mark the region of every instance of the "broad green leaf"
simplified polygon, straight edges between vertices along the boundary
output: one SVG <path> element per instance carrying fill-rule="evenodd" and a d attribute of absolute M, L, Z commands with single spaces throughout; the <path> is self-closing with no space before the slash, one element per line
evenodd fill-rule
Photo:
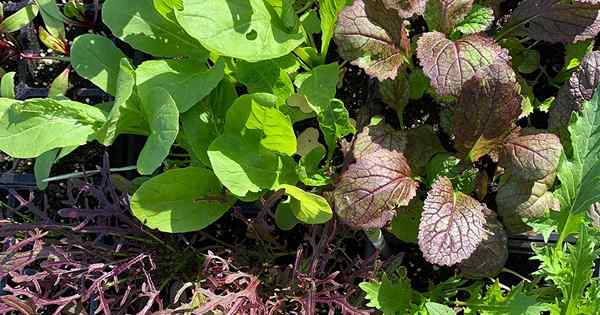
<path fill-rule="evenodd" d="M 322 112 L 318 116 L 319 125 L 324 135 L 325 141 L 328 147 L 328 158 L 331 158 L 337 145 L 337 141 L 348 135 L 356 132 L 356 130 L 350 119 L 349 114 L 342 101 L 333 98 L 329 106 L 324 108 Z"/>
<path fill-rule="evenodd" d="M 275 222 L 277 226 L 282 230 L 286 231 L 290 230 L 299 223 L 301 223 L 295 216 L 292 210 L 292 202 L 297 203 L 299 202 L 288 197 L 288 200 L 282 201 L 278 204 L 275 214 Z"/>
<path fill-rule="evenodd" d="M 8 72 L 2 76 L 0 83 L 0 97 L 14 99 L 15 97 L 15 85 L 14 81 L 16 73 L 17 72 Z"/>
<path fill-rule="evenodd" d="M 148 227 L 171 233 L 181 233 L 201 230 L 219 219 L 236 201 L 225 193 L 219 181 L 211 171 L 196 167 L 185 168 L 169 170 L 143 183 L 141 187 L 135 192 L 131 199 L 131 208 L 134 215 Z"/>
<path fill-rule="evenodd" d="M 565 227 L 575 221 L 574 217 L 588 210 L 592 204 L 600 201 L 600 139 L 598 135 L 600 131 L 600 89 L 596 89 L 591 101 L 583 103 L 581 113 L 573 113 L 568 129 L 571 136 L 571 143 L 574 157 L 568 158 L 563 152 L 558 170 L 558 175 L 561 185 L 554 195 L 560 200 L 561 210 L 561 219 L 560 226 L 562 241 L 570 232 Z"/>
<path fill-rule="evenodd" d="M 209 49 L 215 51 L 220 54 L 252 62 L 276 58 L 286 55 L 301 44 L 304 40 L 302 33 L 298 32 L 289 33 L 282 24 L 277 16 L 273 16 L 272 9 L 269 4 L 261 0 L 184 0 L 184 11 L 176 11 L 177 20 L 183 29 Z"/>
<path fill-rule="evenodd" d="M 17 31 L 33 21 L 33 19 L 37 16 L 39 9 L 38 5 L 32 3 L 22 8 L 13 14 L 5 18 L 0 24 L 0 32 L 5 33 L 9 33 Z"/>
<path fill-rule="evenodd" d="M 143 175 L 148 175 L 153 173 L 163 162 L 168 155 L 171 147 L 175 141 L 179 130 L 179 114 L 174 100 L 166 90 L 158 87 L 146 94 L 142 100 L 142 109 L 150 126 L 150 134 L 138 158 L 137 165 L 138 172 Z"/>
<path fill-rule="evenodd" d="M 44 190 L 48 187 L 48 182 L 44 182 L 42 181 L 50 176 L 51 169 L 57 158 L 60 149 L 54 149 L 44 153 L 35 159 L 34 169 L 34 173 L 36 181 L 36 184 L 39 190 Z"/>
<path fill-rule="evenodd" d="M 290 196 L 294 200 L 298 202 L 296 203 L 292 202 L 290 208 L 296 218 L 301 221 L 308 224 L 321 224 L 330 220 L 333 215 L 332 211 L 326 199 L 321 196 L 307 192 L 295 186 L 284 184 L 279 186 L 280 189 L 284 189 L 286 194 Z"/>
<path fill-rule="evenodd" d="M 93 134 L 105 121 L 104 113 L 95 107 L 80 103 L 66 100 L 60 101 L 49 99 L 33 99 L 22 102 L 9 99 L 0 98 L 0 150 L 15 158 L 33 158 L 53 149 L 57 148 L 84 145 Z"/>
<path fill-rule="evenodd" d="M 445 305 L 433 302 L 427 302 L 426 301 L 425 306 L 429 315 L 456 315 L 455 311 L 451 308 Z"/>
<path fill-rule="evenodd" d="M 416 244 L 421 214 L 423 207 L 423 201 L 415 197 L 408 206 L 402 207 L 399 208 L 396 215 L 392 220 L 390 228 L 390 232 L 399 239 L 405 242 Z"/>
<path fill-rule="evenodd" d="M 281 69 L 279 63 L 275 60 L 267 60 L 265 61 L 251 63 L 243 61 L 239 61 L 237 65 L 237 73 L 239 81 L 247 87 L 249 93 L 259 93 L 257 92 L 271 93 L 277 97 L 277 104 L 280 105 L 284 104 L 288 97 L 295 93 L 294 87 L 288 73 Z"/>
<path fill-rule="evenodd" d="M 49 91 L 48 97 L 57 99 L 65 96 L 69 88 L 69 79 L 70 69 L 68 66 L 64 71 L 59 74 L 52 82 L 50 86 Z"/>
<path fill-rule="evenodd" d="M 75 71 L 81 76 L 89 80 L 97 86 L 113 96 L 116 94 L 120 60 L 126 57 L 109 39 L 103 36 L 91 34 L 86 34 L 80 36 L 75 39 L 71 48 L 71 63 Z"/>
<path fill-rule="evenodd" d="M 331 40 L 333 36 L 336 25 L 337 19 L 338 14 L 348 5 L 352 4 L 352 1 L 346 0 L 319 0 L 320 7 L 319 8 L 319 12 L 322 36 L 321 39 L 321 55 L 324 59 L 327 55 Z"/>
<path fill-rule="evenodd" d="M 135 73 L 133 68 L 127 58 L 122 58 L 120 62 L 119 72 L 117 78 L 117 86 L 115 96 L 115 100 L 111 109 L 108 115 L 106 124 L 97 132 L 97 137 L 100 142 L 105 145 L 109 145 L 113 143 L 118 134 L 118 127 L 122 108 L 127 106 L 127 103 L 133 95 L 135 86 Z M 138 119 L 142 119 L 142 117 L 138 117 Z"/>
<path fill-rule="evenodd" d="M 301 158 L 298 165 L 296 170 L 299 178 L 305 185 L 312 186 L 325 186 L 333 182 L 332 178 L 326 175 L 325 170 L 319 166 L 321 161 L 325 156 L 326 151 L 323 146 L 317 146 L 311 151 L 306 155 Z"/>
<path fill-rule="evenodd" d="M 165 18 L 172 21 L 176 21 L 175 20 L 174 10 L 183 10 L 183 0 L 153 0 L 153 4 L 156 11 L 162 15 Z"/>
<path fill-rule="evenodd" d="M 426 76 L 420 68 L 413 70 L 409 75 L 408 81 L 409 89 L 409 95 L 411 100 L 416 100 L 422 98 L 425 92 L 430 86 L 429 78 Z"/>
<path fill-rule="evenodd" d="M 64 22 L 65 22 L 62 14 L 55 0 L 36 0 L 36 2 L 39 6 L 40 13 L 44 22 L 45 27 L 50 34 L 55 37 L 61 39 L 66 39 L 65 33 Z"/>
<path fill-rule="evenodd" d="M 133 1 L 111 0 L 106 0 L 103 6 L 102 14 L 104 23 L 108 26 L 114 35 L 129 44 L 134 48 L 155 56 L 165 57 L 180 56 L 194 56 L 201 60 L 207 58 L 207 52 L 200 43 L 188 35 L 184 31 L 175 21 L 171 21 L 164 17 L 157 11 L 154 8 L 153 0 L 139 0 Z M 202 29 L 212 22 L 207 22 L 207 24 L 195 24 L 196 29 Z M 198 25 L 203 25 L 203 27 L 198 28 Z"/>
<path fill-rule="evenodd" d="M 235 101 L 228 111 L 225 126 L 227 133 L 236 133 L 243 135 L 249 130 L 259 130 L 262 135 L 260 142 L 266 149 L 291 156 L 297 152 L 297 142 L 290 118 L 285 115 L 274 107 L 275 103 L 275 97 L 270 94 L 264 94 L 258 93 L 254 94 L 243 95 Z"/>
<path fill-rule="evenodd" d="M 462 22 L 458 23 L 453 30 L 460 32 L 465 35 L 478 33 L 487 30 L 491 25 L 494 20 L 493 10 L 492 9 L 478 4 L 474 4 L 469 13 L 465 17 Z"/>
<path fill-rule="evenodd" d="M 153 60 L 142 63 L 136 70 L 136 76 L 138 89 L 141 97 L 157 88 L 163 88 L 168 92 L 175 101 L 180 113 L 184 113 L 210 93 L 218 84 L 222 80 L 224 73 L 224 63 L 221 59 L 214 67 L 208 69 L 205 62 L 189 59 L 181 60 Z"/>
<path fill-rule="evenodd" d="M 251 193 L 256 193 L 264 189 L 273 189 L 283 184 L 295 184 L 297 179 L 294 160 L 285 156 L 279 156 L 260 145 L 261 134 L 255 130 L 251 130 L 244 137 L 226 132 L 213 141 L 208 150 L 208 156 L 215 174 L 227 189 L 237 196 L 243 197 Z"/>
<path fill-rule="evenodd" d="M 225 122 L 226 113 L 229 108 L 238 97 L 235 87 L 229 80 L 226 79 L 221 81 L 217 87 L 206 97 L 200 102 L 182 115 L 181 119 L 183 131 L 183 137 L 190 147 L 194 156 L 206 166 L 210 168 L 210 163 L 207 153 L 208 148 L 212 141 L 222 134 Z"/>

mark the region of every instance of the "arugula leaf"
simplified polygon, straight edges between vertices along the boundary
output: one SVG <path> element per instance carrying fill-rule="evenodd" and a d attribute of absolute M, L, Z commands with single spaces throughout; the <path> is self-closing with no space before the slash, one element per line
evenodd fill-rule
<path fill-rule="evenodd" d="M 429 314 L 430 315 L 454 315 L 456 314 L 453 309 L 445 305 L 433 302 L 427 302 L 426 301 L 425 306 Z"/>
<path fill-rule="evenodd" d="M 148 175 L 153 173 L 163 162 L 168 155 L 179 131 L 179 114 L 175 102 L 168 92 L 164 89 L 157 87 L 142 98 L 142 109 L 146 118 L 150 126 L 150 134 L 137 160 L 137 168 L 139 173 L 143 175 Z"/>
<path fill-rule="evenodd" d="M 148 227 L 171 233 L 180 233 L 201 230 L 216 221 L 235 203 L 235 199 L 225 193 L 221 184 L 211 171 L 197 167 L 189 167 L 169 170 L 143 183 L 131 198 L 131 208 L 134 215 Z"/>
<path fill-rule="evenodd" d="M 298 175 L 300 180 L 306 185 L 311 186 L 325 186 L 332 183 L 332 178 L 331 178 L 325 174 L 325 170 L 319 167 L 321 161 L 325 156 L 326 151 L 323 146 L 317 146 L 306 155 L 302 156 L 297 167 L 296 171 Z"/>
<path fill-rule="evenodd" d="M 283 70 L 277 60 L 267 60 L 253 63 L 242 61 L 238 61 L 236 72 L 241 83 L 245 85 L 248 89 L 248 93 L 258 93 L 262 92 L 267 93 L 271 93 L 277 97 L 277 105 L 279 106 L 285 103 L 288 97 L 295 93 L 294 87 L 288 73 Z"/>
<path fill-rule="evenodd" d="M 91 34 L 85 34 L 76 38 L 73 43 L 71 49 L 71 63 L 75 71 L 84 78 L 89 80 L 106 92 L 114 96 L 116 94 L 120 60 L 127 57 L 110 40 L 103 36 Z"/>
<path fill-rule="evenodd" d="M 15 32 L 32 22 L 34 18 L 38 15 L 39 10 L 39 6 L 33 3 L 20 9 L 13 14 L 5 18 L 0 24 L 0 33 L 8 33 Z"/>
<path fill-rule="evenodd" d="M 555 192 L 555 196 L 560 200 L 561 210 L 561 217 L 558 228 L 561 232 L 561 243 L 569 235 L 576 231 L 578 219 L 577 217 L 586 212 L 593 203 L 600 201 L 600 185 L 599 181 L 600 171 L 600 129 L 600 89 L 596 89 L 591 101 L 584 103 L 581 112 L 573 114 L 568 128 L 570 133 L 573 156 L 570 160 L 563 151 L 557 173 L 561 183 L 560 188 Z"/>
<path fill-rule="evenodd" d="M 199 42 L 188 35 L 184 31 L 177 23 L 162 16 L 155 8 L 152 0 L 123 1 L 121 0 L 106 0 L 102 9 L 103 22 L 108 26 L 114 35 L 129 44 L 134 48 L 155 56 L 165 57 L 184 56 L 193 56 L 201 60 L 205 59 L 208 55 L 207 51 Z"/>
<path fill-rule="evenodd" d="M 412 295 L 412 289 L 409 280 L 404 277 L 392 281 L 385 274 L 380 282 L 372 280 L 368 282 L 363 282 L 358 285 L 366 293 L 366 297 L 369 301 L 367 306 L 376 308 L 386 314 L 406 314 L 411 305 Z"/>
<path fill-rule="evenodd" d="M 168 92 L 175 101 L 180 113 L 184 113 L 210 93 L 218 84 L 223 79 L 225 66 L 223 60 L 219 60 L 214 67 L 208 69 L 205 62 L 192 59 L 184 59 L 180 60 L 153 60 L 142 63 L 136 70 L 137 85 L 141 96 L 157 88 L 163 88 Z"/>
<path fill-rule="evenodd" d="M 322 32 L 320 53 L 323 59 L 324 60 L 328 52 L 331 40 L 333 36 L 336 25 L 337 19 L 338 14 L 348 5 L 352 4 L 352 1 L 348 0 L 319 0 L 319 11 L 321 31 Z"/>
<path fill-rule="evenodd" d="M 48 97 L 56 99 L 64 98 L 69 88 L 69 81 L 70 69 L 71 68 L 67 67 L 53 80 L 49 88 Z"/>
<path fill-rule="evenodd" d="M 260 0 L 184 0 L 184 11 L 176 11 L 177 20 L 183 29 L 207 48 L 220 54 L 252 62 L 276 58 L 286 55 L 305 41 L 301 32 L 288 32 L 277 16 L 273 16 L 271 12 L 272 8 L 267 2 Z"/>

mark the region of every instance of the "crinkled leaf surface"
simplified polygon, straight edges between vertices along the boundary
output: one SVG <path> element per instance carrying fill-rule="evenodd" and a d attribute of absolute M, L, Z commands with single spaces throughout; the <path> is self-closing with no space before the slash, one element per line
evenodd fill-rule
<path fill-rule="evenodd" d="M 148 227 L 171 233 L 180 233 L 200 230 L 211 224 L 219 218 L 235 203 L 235 199 L 226 194 L 220 182 L 211 171 L 196 166 L 169 170 L 143 183 L 141 187 L 135 192 L 131 199 L 131 206 L 133 214 Z"/>
<path fill-rule="evenodd" d="M 116 94 L 120 60 L 126 57 L 110 40 L 103 36 L 92 34 L 87 34 L 79 36 L 75 39 L 72 45 L 71 50 L 70 60 L 74 70 L 82 77 L 89 80 L 106 92 L 114 96 Z"/>
<path fill-rule="evenodd" d="M 282 24 L 278 17 L 272 15 L 273 9 L 267 1 L 259 0 L 183 0 L 184 11 L 176 11 L 177 20 L 183 29 L 209 49 L 217 52 L 223 55 L 241 59 L 252 62 L 276 58 L 286 55 L 305 41 L 301 32 L 289 32 Z"/>
<path fill-rule="evenodd" d="M 208 52 L 198 41 L 191 37 L 173 20 L 168 19 L 155 10 L 154 4 L 152 0 L 138 0 L 134 1 L 108 0 L 104 4 L 102 10 L 103 21 L 110 29 L 115 36 L 129 44 L 134 48 L 155 56 L 165 57 L 182 56 L 194 56 L 202 59 L 207 57 Z"/>
<path fill-rule="evenodd" d="M 428 0 L 424 18 L 425 17 L 430 30 L 435 30 L 444 33 L 449 33 L 458 23 L 462 22 L 465 17 L 471 10 L 474 0 Z"/>
<path fill-rule="evenodd" d="M 471 161 L 475 161 L 484 155 L 491 152 L 501 145 L 509 134 L 521 112 L 521 98 L 513 71 L 507 64 L 496 64 L 481 70 L 465 83 L 453 113 L 453 119 L 456 148 Z"/>
<path fill-rule="evenodd" d="M 583 102 L 591 100 L 595 88 L 600 82 L 600 52 L 596 51 L 592 51 L 583 58 L 579 70 L 573 73 L 568 81 L 563 85 L 559 91 L 556 103 L 552 108 L 550 112 L 550 126 L 554 128 L 566 126 L 570 120 L 572 112 L 581 110 Z"/>
<path fill-rule="evenodd" d="M 22 102 L 11 99 L 0 98 L 0 150 L 15 158 L 34 158 L 48 151 L 58 148 L 82 145 L 86 143 L 98 128 L 104 124 L 106 118 L 101 110 L 92 106 L 68 100 L 59 101 L 51 99 L 32 99 Z"/>
<path fill-rule="evenodd" d="M 501 164 L 513 174 L 524 179 L 535 180 L 539 180 L 555 174 L 562 151 L 562 146 L 557 135 L 533 129 L 525 129 L 520 131 L 520 134 L 509 138 L 504 145 L 500 160 Z"/>
<path fill-rule="evenodd" d="M 493 64 L 500 63 L 504 63 L 509 59 L 508 52 L 496 44 L 493 39 L 479 34 L 475 34 L 467 36 L 455 41 L 448 40 L 443 33 L 437 32 L 429 32 L 422 35 L 417 44 L 417 55 L 424 72 L 430 80 L 433 87 L 440 96 L 455 95 L 459 94 L 464 83 L 473 77 L 477 71 Z"/>
<path fill-rule="evenodd" d="M 278 187 L 284 189 L 286 194 L 290 196 L 290 197 L 297 202 L 292 202 L 290 208 L 295 217 L 302 222 L 309 224 L 321 224 L 329 221 L 332 217 L 332 211 L 326 199 L 321 196 L 305 191 L 295 186 L 284 184 Z"/>
<path fill-rule="evenodd" d="M 471 256 L 483 239 L 485 232 L 484 226 L 485 220 L 484 213 L 485 205 L 465 194 L 453 190 L 452 184 L 448 178 L 440 177 L 432 187 L 425 201 L 419 228 L 418 240 L 419 246 L 426 260 L 434 264 L 450 266 L 460 262 Z"/>
<path fill-rule="evenodd" d="M 468 258 L 459 264 L 461 274 L 470 279 L 478 279 L 491 277 L 495 277 L 503 268 L 508 258 L 507 236 L 502 225 L 498 220 L 495 214 L 490 211 L 486 216 L 485 228 L 486 232 L 482 241 L 479 245 L 474 253 Z"/>
<path fill-rule="evenodd" d="M 354 149 L 354 156 L 357 160 L 342 175 L 336 186 L 334 193 L 335 211 L 342 221 L 355 228 L 382 228 L 395 214 L 395 207 L 408 205 L 409 201 L 415 196 L 418 183 L 412 179 L 411 169 L 403 153 L 406 142 L 405 134 L 385 125 L 378 125 L 365 128 L 357 137 Z"/>
<path fill-rule="evenodd" d="M 164 89 L 158 87 L 145 95 L 142 100 L 142 109 L 150 126 L 150 134 L 137 160 L 137 168 L 139 173 L 143 175 L 148 175 L 153 173 L 162 163 L 169 153 L 179 131 L 179 113 L 174 100 L 168 92 Z"/>
<path fill-rule="evenodd" d="M 334 35 L 334 39 L 338 47 L 338 53 L 347 60 L 351 60 L 353 64 L 363 68 L 367 74 L 382 80 L 395 78 L 400 67 L 405 62 L 406 54 L 402 47 L 402 39 L 398 34 L 404 31 L 401 25 L 402 21 L 394 10 L 382 10 L 377 8 L 367 11 L 363 0 L 356 0 L 352 5 L 345 8 L 338 16 L 338 23 Z M 392 33 L 387 32 L 385 26 L 380 25 L 377 21 L 385 21 L 389 24 L 393 23 L 394 27 L 387 26 L 392 29 Z"/>
<path fill-rule="evenodd" d="M 523 0 L 514 11 L 509 22 L 504 26 L 509 28 L 519 26 L 527 36 L 533 39 L 554 42 L 571 43 L 591 38 L 596 36 L 600 30 L 600 13 L 598 5 L 594 5 L 583 3 L 576 1 L 570 2 L 566 2 L 555 0 Z"/>
<path fill-rule="evenodd" d="M 214 67 L 208 69 L 204 62 L 188 59 L 181 60 L 153 60 L 144 62 L 136 69 L 137 83 L 139 92 L 142 97 L 147 93 L 157 88 L 162 88 L 169 92 L 175 101 L 180 112 L 182 113 L 188 110 L 205 97 L 215 88 L 222 79 L 224 74 L 224 63 L 221 59 Z"/>

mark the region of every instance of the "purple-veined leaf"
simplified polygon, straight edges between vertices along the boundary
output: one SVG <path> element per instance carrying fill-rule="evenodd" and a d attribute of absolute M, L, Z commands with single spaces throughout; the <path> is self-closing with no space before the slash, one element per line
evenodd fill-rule
<path fill-rule="evenodd" d="M 384 9 L 389 10 L 393 10 L 397 11 L 398 15 L 403 18 L 410 18 L 416 15 L 422 15 L 425 10 L 427 0 L 367 0 L 367 2 L 372 3 L 381 3 Z"/>
<path fill-rule="evenodd" d="M 417 41 L 417 56 L 423 68 L 424 73 L 429 77 L 432 85 L 440 96 L 455 95 L 459 94 L 464 83 L 475 75 L 476 72 L 493 64 L 507 62 L 510 58 L 507 51 L 496 44 L 492 38 L 477 34 L 467 36 L 455 41 L 448 40 L 443 33 L 437 32 L 427 32 Z"/>
<path fill-rule="evenodd" d="M 521 233 L 530 230 L 530 227 L 523 222 L 523 219 L 533 219 L 542 217 L 549 209 L 558 210 L 559 208 L 558 200 L 548 190 L 554 182 L 556 175 L 552 173 L 549 177 L 539 181 L 534 181 L 520 178 L 516 176 L 510 176 L 499 188 L 496 198 L 497 210 L 507 231 L 512 234 Z"/>
<path fill-rule="evenodd" d="M 514 11 L 510 19 L 505 28 L 509 29 L 519 27 L 529 37 L 536 40 L 542 40 L 550 42 L 572 43 L 591 38 L 596 36 L 600 30 L 600 8 L 597 4 L 587 3 L 576 1 L 569 3 L 571 1 L 551 0 L 523 0 Z"/>
<path fill-rule="evenodd" d="M 570 80 L 563 85 L 559 91 L 556 103 L 550 112 L 550 128 L 556 128 L 566 126 L 570 119 L 573 111 L 579 111 L 583 102 L 591 100 L 594 90 L 600 82 L 600 51 L 592 51 L 585 56 L 582 60 L 579 70 L 571 75 Z"/>
<path fill-rule="evenodd" d="M 555 134 L 547 133 L 531 128 L 520 130 L 520 134 L 509 138 L 504 145 L 500 160 L 502 165 L 514 175 L 524 179 L 533 180 L 539 180 L 556 173 L 562 150 L 560 139 Z"/>
<path fill-rule="evenodd" d="M 454 27 L 456 25 L 463 20 L 466 15 L 470 12 L 474 1 L 472 0 L 428 0 L 425 15 L 425 19 L 430 29 L 436 30 L 445 33 L 450 32 Z"/>
<path fill-rule="evenodd" d="M 453 190 L 451 181 L 446 177 L 440 177 L 432 186 L 425 201 L 419 228 L 418 241 L 419 246 L 426 260 L 434 264 L 450 266 L 460 262 L 471 256 L 483 239 L 485 231 L 484 226 L 485 221 L 484 212 L 486 206 L 469 196 Z"/>
<path fill-rule="evenodd" d="M 496 150 L 504 141 L 511 131 L 515 122 L 521 113 L 521 99 L 513 70 L 506 64 L 495 64 L 479 71 L 468 81 L 464 85 L 453 113 L 453 119 L 456 149 L 471 161 L 475 161 L 484 155 Z"/>
<path fill-rule="evenodd" d="M 344 58 L 364 69 L 367 74 L 380 80 L 391 79 L 395 78 L 401 65 L 405 62 L 408 48 L 408 39 L 401 19 L 396 11 L 377 8 L 377 2 L 370 3 L 368 9 L 362 0 L 356 0 L 352 5 L 345 8 L 339 15 L 334 35 L 334 39 L 338 47 L 338 53 Z M 391 33 L 385 30 L 392 29 Z"/>
<path fill-rule="evenodd" d="M 402 152 L 406 147 L 406 134 L 393 130 L 390 126 L 380 125 L 365 128 L 357 137 L 353 151 L 356 162 L 350 165 L 340 178 L 336 186 L 333 196 L 336 214 L 343 222 L 355 228 L 382 228 L 394 217 L 396 206 L 406 206 L 416 193 L 418 183 L 411 178 L 411 170 L 407 160 Z"/>
<path fill-rule="evenodd" d="M 470 257 L 459 264 L 462 276 L 472 279 L 478 279 L 490 277 L 495 277 L 503 268 L 508 258 L 507 235 L 502 225 L 493 211 L 489 210 L 485 213 L 486 220 L 485 227 L 486 232 L 482 241 L 474 252 Z"/>

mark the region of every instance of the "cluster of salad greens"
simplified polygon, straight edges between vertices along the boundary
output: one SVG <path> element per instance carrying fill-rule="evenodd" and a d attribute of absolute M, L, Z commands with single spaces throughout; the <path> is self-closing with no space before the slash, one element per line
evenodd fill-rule
<path fill-rule="evenodd" d="M 36 158 L 35 170 L 40 188 L 45 188 L 53 164 L 79 146 L 95 141 L 109 147 L 120 134 L 132 134 L 148 137 L 135 166 L 141 176 L 139 187 L 131 192 L 131 210 L 147 227 L 170 233 L 197 231 L 215 222 L 239 201 L 249 202 L 264 198 L 276 198 L 275 223 L 285 231 L 299 224 L 323 224 L 335 216 L 345 225 L 370 232 L 385 228 L 404 241 L 417 244 L 428 262 L 444 266 L 457 265 L 464 277 L 474 279 L 493 277 L 502 271 L 508 256 L 507 235 L 530 231 L 559 234 L 558 245 L 534 248 L 540 268 L 533 278 L 506 291 L 498 281 L 487 287 L 453 278 L 424 293 L 412 289 L 406 274 L 396 269 L 362 285 L 370 304 L 386 314 L 452 314 L 459 309 L 482 314 L 595 314 L 600 312 L 600 286 L 591 273 L 600 245 L 600 236 L 592 224 L 598 226 L 600 194 L 600 91 L 600 53 L 593 51 L 595 37 L 600 31 L 600 2 L 593 0 L 524 0 L 506 17 L 499 1 L 401 0 L 175 0 L 103 1 L 102 20 L 116 38 L 92 34 L 80 35 L 70 45 L 65 36 L 64 20 L 86 20 L 74 1 L 62 14 L 53 0 L 37 0 L 0 22 L 0 32 L 13 33 L 41 14 L 45 27 L 39 30 L 40 40 L 70 62 L 70 69 L 114 97 L 113 101 L 93 106 L 68 99 L 69 69 L 52 82 L 48 98 L 15 100 L 14 71 L 2 77 L 0 96 L 0 150 L 15 158 Z M 391 120 L 372 119 L 366 127 L 354 120 L 336 93 L 343 77 L 346 60 L 379 82 L 379 97 L 398 114 L 399 126 L 393 128 Z M 428 94 L 440 105 L 440 125 L 405 126 L 405 108 Z M 534 46 L 541 42 L 565 44 L 565 63 L 556 76 L 549 77 Z M 521 124 L 535 111 L 549 114 L 549 129 L 538 129 Z M 559 89 L 557 96 L 538 100 L 532 88 L 543 79 Z M 152 57 L 138 64 L 116 44 L 117 39 Z M 481 167 L 484 157 L 494 165 L 493 172 Z M 297 122 L 310 122 L 315 126 L 300 131 Z M 576 245 L 565 243 L 570 236 L 576 236 Z M 448 135 L 451 141 L 441 142 L 438 134 Z M 497 185 L 497 192 L 492 196 L 487 188 Z"/>

